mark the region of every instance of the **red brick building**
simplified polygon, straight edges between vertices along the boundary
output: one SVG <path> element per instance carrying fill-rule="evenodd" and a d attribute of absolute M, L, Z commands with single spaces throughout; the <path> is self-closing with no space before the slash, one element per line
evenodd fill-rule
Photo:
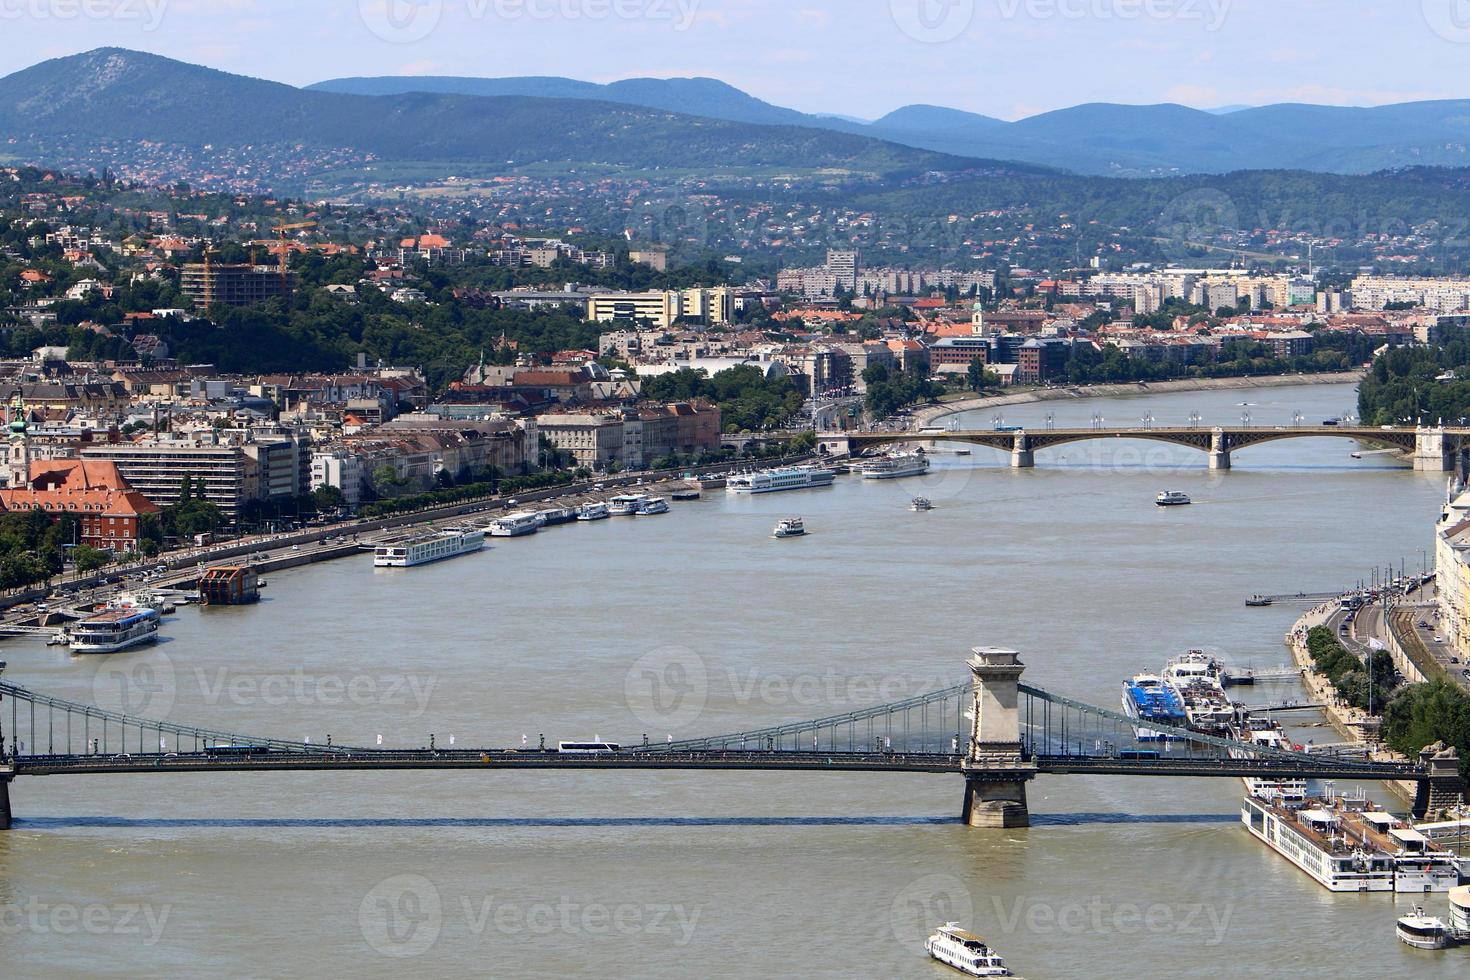
<path fill-rule="evenodd" d="M 141 524 L 143 516 L 160 513 L 161 509 L 129 486 L 111 462 L 87 460 L 53 460 L 30 462 L 30 486 L 0 490 L 0 509 L 7 512 L 40 509 L 57 518 L 66 515 L 76 517 L 80 525 L 80 543 L 95 548 L 121 553 L 137 550 L 141 537 Z"/>

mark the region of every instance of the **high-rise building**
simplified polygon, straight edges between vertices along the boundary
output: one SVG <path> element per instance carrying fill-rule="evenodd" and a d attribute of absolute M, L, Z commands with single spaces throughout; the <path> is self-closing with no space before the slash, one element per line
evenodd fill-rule
<path fill-rule="evenodd" d="M 244 264 L 240 265 L 191 263 L 184 266 L 181 272 L 180 290 L 202 308 L 219 303 L 232 306 L 248 306 L 289 295 L 293 284 L 293 276 L 289 271 L 283 280 L 278 267 Z"/>
<path fill-rule="evenodd" d="M 849 292 L 856 292 L 858 268 L 858 252 L 851 250 L 829 250 L 827 254 L 826 267 L 827 271 L 835 277 L 839 286 Z"/>

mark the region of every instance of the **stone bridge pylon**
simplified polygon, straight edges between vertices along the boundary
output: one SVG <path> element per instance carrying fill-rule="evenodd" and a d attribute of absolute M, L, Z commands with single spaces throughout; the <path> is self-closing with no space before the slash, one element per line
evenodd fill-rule
<path fill-rule="evenodd" d="M 963 767 L 966 783 L 963 818 L 969 826 L 985 828 L 1013 828 L 1030 826 L 1025 784 L 1037 775 L 1037 768 L 1024 758 L 1019 714 L 1020 678 L 1024 670 L 1017 651 L 991 647 L 976 647 L 968 664 L 974 679 L 971 733 Z"/>

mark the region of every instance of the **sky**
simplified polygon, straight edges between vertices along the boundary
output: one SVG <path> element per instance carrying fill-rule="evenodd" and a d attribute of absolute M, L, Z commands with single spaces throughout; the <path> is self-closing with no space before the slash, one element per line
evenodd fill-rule
<path fill-rule="evenodd" d="M 600 82 L 640 76 L 711 76 L 773 103 L 807 111 L 875 118 L 904 105 L 927 102 L 1010 119 L 1087 102 L 1180 103 L 1202 108 L 1287 102 L 1370 105 L 1426 99 L 1470 97 L 1470 0 L 0 0 L 0 75 L 43 60 L 109 45 L 143 50 L 228 71 L 300 85 L 346 75 L 441 74 L 484 76 L 559 75 Z"/>

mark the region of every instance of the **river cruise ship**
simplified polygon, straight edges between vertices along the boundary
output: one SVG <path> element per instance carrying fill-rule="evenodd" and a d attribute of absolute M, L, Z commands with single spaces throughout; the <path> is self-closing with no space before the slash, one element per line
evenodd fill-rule
<path fill-rule="evenodd" d="M 1252 835 L 1260 839 L 1333 892 L 1393 892 L 1415 894 L 1452 891 L 1461 881 L 1457 856 L 1432 844 L 1421 834 L 1389 814 L 1372 806 L 1361 793 L 1351 798 L 1329 795 L 1322 799 L 1309 798 L 1294 806 L 1280 805 L 1261 799 L 1246 796 L 1242 809 L 1242 821 Z"/>
<path fill-rule="evenodd" d="M 1003 960 L 981 937 L 960 928 L 958 923 L 949 923 L 938 928 L 936 932 L 925 940 L 924 949 L 933 959 L 969 976 L 1015 978 L 1015 974 L 1005 966 Z"/>
<path fill-rule="evenodd" d="M 1259 748 L 1283 751 L 1302 751 L 1301 747 L 1293 743 L 1278 722 L 1266 717 L 1243 717 L 1230 728 L 1230 738 L 1242 744 L 1240 749 L 1230 749 L 1232 758 L 1243 759 L 1255 758 L 1248 748 Z M 1305 802 L 1307 794 L 1306 780 L 1300 779 L 1272 779 L 1244 778 L 1247 793 L 1254 797 L 1287 806 L 1300 806 Z"/>
<path fill-rule="evenodd" d="M 375 566 L 409 568 L 477 552 L 483 549 L 485 536 L 483 531 L 471 529 L 450 529 L 420 535 L 400 540 L 381 543 L 375 547 Z"/>
<path fill-rule="evenodd" d="M 72 652 L 86 654 L 108 654 L 156 641 L 160 625 L 160 613 L 153 608 L 133 608 L 110 609 L 77 622 L 69 630 L 69 647 Z"/>
<path fill-rule="evenodd" d="M 746 494 L 758 494 L 799 490 L 831 486 L 837 474 L 833 470 L 814 467 L 791 467 L 767 470 L 731 476 L 728 480 L 726 488 L 727 493 Z"/>
<path fill-rule="evenodd" d="M 492 521 L 489 525 L 489 535 L 494 538 L 511 538 L 525 536 L 537 533 L 545 524 L 545 520 L 540 513 L 527 511 L 510 514 Z"/>
<path fill-rule="evenodd" d="M 862 467 L 862 472 L 865 479 L 876 480 L 889 480 L 923 475 L 929 472 L 932 464 L 924 453 L 895 453 L 866 462 Z"/>

